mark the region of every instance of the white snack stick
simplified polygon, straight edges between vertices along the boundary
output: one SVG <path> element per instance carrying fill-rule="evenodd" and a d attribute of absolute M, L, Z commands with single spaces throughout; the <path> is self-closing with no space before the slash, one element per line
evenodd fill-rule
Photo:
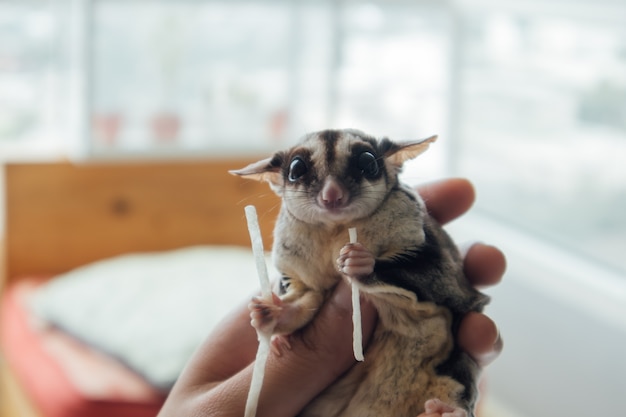
<path fill-rule="evenodd" d="M 353 350 L 356 361 L 364 361 L 362 342 L 362 327 L 360 301 L 360 292 L 355 280 L 351 280 L 353 313 L 352 317 L 353 321 Z M 348 228 L 350 243 L 357 243 L 357 233 L 356 228 Z"/>
<path fill-rule="evenodd" d="M 248 229 L 250 235 L 253 253 L 255 259 L 257 271 L 258 272 L 262 296 L 271 300 L 271 289 L 264 253 L 263 243 L 256 210 L 255 206 L 251 205 L 245 206 L 245 212 L 247 221 Z"/>
<path fill-rule="evenodd" d="M 255 361 L 251 383 L 247 399 L 245 411 L 245 417 L 255 417 L 257 408 L 264 377 L 265 367 L 270 349 L 271 332 L 262 332 L 257 329 L 257 335 L 259 343 Z M 261 288 L 262 296 L 270 300 L 272 299 L 271 287 L 265 261 L 262 238 L 258 221 L 256 210 L 254 206 L 250 205 L 245 207 L 245 212 L 255 260 Z"/>
<path fill-rule="evenodd" d="M 356 243 L 357 241 L 357 233 L 356 228 L 353 227 L 348 229 L 349 235 L 349 242 L 352 243 Z"/>

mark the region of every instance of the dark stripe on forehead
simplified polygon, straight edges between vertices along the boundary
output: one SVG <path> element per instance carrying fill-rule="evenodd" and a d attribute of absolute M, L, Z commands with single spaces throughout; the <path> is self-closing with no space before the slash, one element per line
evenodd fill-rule
<path fill-rule="evenodd" d="M 373 148 L 377 148 L 378 144 L 378 140 L 375 138 L 369 135 L 362 133 L 356 136 L 363 141 L 369 143 Z"/>
<path fill-rule="evenodd" d="M 353 132 L 352 134 L 356 136 L 360 141 L 352 147 L 352 154 L 359 153 L 365 150 L 373 151 L 379 157 L 383 155 L 383 153 L 379 152 L 379 141 L 374 137 L 369 135 L 362 132 Z M 371 146 L 368 150 L 368 143 Z"/>
<path fill-rule="evenodd" d="M 336 144 L 339 139 L 341 132 L 336 130 L 328 130 L 320 132 L 320 138 L 322 141 L 325 148 L 326 162 L 327 166 L 331 166 L 334 161 L 336 157 Z"/>

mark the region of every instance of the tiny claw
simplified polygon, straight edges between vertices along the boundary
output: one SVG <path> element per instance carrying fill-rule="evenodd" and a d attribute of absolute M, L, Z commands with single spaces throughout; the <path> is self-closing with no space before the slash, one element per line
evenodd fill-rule
<path fill-rule="evenodd" d="M 279 302 L 274 302 L 275 300 L 269 300 L 266 298 L 259 296 L 254 296 L 248 306 L 250 311 L 251 325 L 256 329 L 263 332 L 270 332 L 272 331 L 282 312 L 282 302 L 277 298 Z"/>
<path fill-rule="evenodd" d="M 273 335 L 271 342 L 271 350 L 276 356 L 281 357 L 286 349 L 291 351 L 292 347 L 289 341 L 289 337 L 288 333 L 287 335 Z"/>
<path fill-rule="evenodd" d="M 336 261 L 338 270 L 345 275 L 352 277 L 366 277 L 373 273 L 374 269 L 375 261 L 374 255 L 363 245 L 359 243 L 348 243 L 340 250 L 340 254 Z"/>
<path fill-rule="evenodd" d="M 451 406 L 436 398 L 430 399 L 425 402 L 425 413 L 428 415 L 441 415 L 441 417 L 467 417 L 467 412 L 460 408 Z"/>

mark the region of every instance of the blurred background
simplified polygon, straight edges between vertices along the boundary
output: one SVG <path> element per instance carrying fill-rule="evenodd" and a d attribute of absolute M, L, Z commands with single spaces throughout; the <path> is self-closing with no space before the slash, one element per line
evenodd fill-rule
<path fill-rule="evenodd" d="M 290 144 L 307 131 L 333 127 L 355 127 L 377 136 L 406 139 L 439 134 L 440 142 L 405 171 L 405 180 L 414 183 L 449 175 L 468 176 L 477 186 L 478 198 L 474 212 L 450 228 L 458 239 L 479 239 L 502 246 L 509 258 L 509 272 L 504 283 L 488 292 L 495 298 L 488 311 L 502 329 L 506 347 L 502 357 L 486 371 L 487 401 L 496 416 L 534 417 L 559 415 L 578 416 L 614 414 L 625 391 L 621 375 L 626 373 L 626 121 L 626 4 L 625 0 L 275 0 L 271 1 L 225 0 L 1 0 L 0 5 L 0 162 L 68 158 L 81 162 L 143 158 L 200 158 L 243 153 L 264 155 Z"/>

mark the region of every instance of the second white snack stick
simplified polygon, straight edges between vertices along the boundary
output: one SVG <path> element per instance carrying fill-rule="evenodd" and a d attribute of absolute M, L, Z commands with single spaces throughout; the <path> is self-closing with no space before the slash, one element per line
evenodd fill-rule
<path fill-rule="evenodd" d="M 271 332 L 263 333 L 257 329 L 257 335 L 259 344 L 255 361 L 252 378 L 246 404 L 245 413 L 245 417 L 255 417 L 265 372 L 265 367 L 270 350 Z M 261 234 L 255 207 L 251 205 L 245 207 L 245 212 L 252 245 L 253 254 L 255 259 L 258 274 L 263 298 L 271 300 L 272 296 L 270 283 L 266 265 Z"/>
<path fill-rule="evenodd" d="M 351 278 L 352 299 L 353 313 L 352 317 L 353 321 L 353 350 L 356 361 L 363 361 L 364 359 L 362 343 L 362 323 L 361 318 L 360 295 L 359 289 L 355 280 Z M 357 243 L 357 233 L 356 228 L 348 228 L 350 243 Z"/>

